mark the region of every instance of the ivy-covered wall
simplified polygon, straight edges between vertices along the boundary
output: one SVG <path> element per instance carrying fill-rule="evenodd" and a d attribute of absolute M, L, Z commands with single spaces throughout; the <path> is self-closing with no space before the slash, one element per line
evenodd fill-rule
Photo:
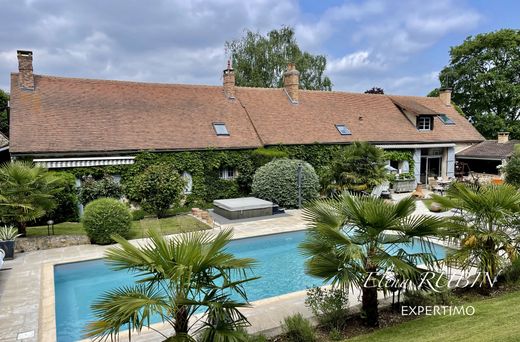
<path fill-rule="evenodd" d="M 193 183 L 192 192 L 187 198 L 188 205 L 199 205 L 205 202 L 210 202 L 218 198 L 232 198 L 249 194 L 253 175 L 256 169 L 274 157 L 285 157 L 304 160 L 313 166 L 320 178 L 327 168 L 341 153 L 348 145 L 302 145 L 280 146 L 251 150 L 212 150 L 160 153 L 144 152 L 137 154 L 134 165 L 106 166 L 68 169 L 67 171 L 80 178 L 86 175 L 91 175 L 98 178 L 106 174 L 116 174 L 121 175 L 122 186 L 134 176 L 142 171 L 150 164 L 160 162 L 172 163 L 180 173 L 185 172 L 191 174 Z M 390 160 L 407 160 L 412 171 L 414 167 L 412 152 L 400 150 L 402 151 L 385 151 L 385 159 Z M 238 176 L 231 180 L 221 179 L 219 171 L 224 168 L 232 168 L 238 172 Z"/>

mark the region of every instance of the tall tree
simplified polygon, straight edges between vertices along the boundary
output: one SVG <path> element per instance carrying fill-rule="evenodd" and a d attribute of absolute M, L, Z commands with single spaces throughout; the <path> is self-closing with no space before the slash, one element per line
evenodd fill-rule
<path fill-rule="evenodd" d="M 7 110 L 8 106 L 9 96 L 7 93 L 0 89 L 0 132 L 6 136 L 8 137 L 9 135 L 9 130 L 8 115 Z"/>
<path fill-rule="evenodd" d="M 513 138 L 520 139 L 520 29 L 503 29 L 497 31 L 468 37 L 462 44 L 451 48 L 450 53 L 450 63 L 441 72 L 439 76 L 442 86 L 451 86 L 453 90 L 453 100 L 463 111 L 467 115 L 473 117 L 476 128 L 487 138 L 496 138 L 498 131 L 510 131 Z"/>
<path fill-rule="evenodd" d="M 332 86 L 331 80 L 324 73 L 326 66 L 326 57 L 322 55 L 313 55 L 300 49 L 296 41 L 294 30 L 289 27 L 283 27 L 279 30 L 272 30 L 266 36 L 247 30 L 241 39 L 226 42 L 226 48 L 232 55 L 233 66 L 235 70 L 236 84 L 240 86 L 261 87 L 281 87 L 283 83 L 283 74 L 289 62 L 294 63 L 300 72 L 300 85 L 301 89 L 318 90 L 331 90 Z"/>

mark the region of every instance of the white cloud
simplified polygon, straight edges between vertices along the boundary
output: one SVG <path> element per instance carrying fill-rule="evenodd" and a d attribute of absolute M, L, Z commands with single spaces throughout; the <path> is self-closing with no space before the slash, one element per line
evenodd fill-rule
<path fill-rule="evenodd" d="M 120 0 L 95 2 L 62 0 L 16 1 L 0 0 L 0 88 L 9 89 L 9 73 L 17 70 L 16 49 L 29 49 L 34 51 L 35 73 L 77 77 L 184 83 L 217 84 L 221 83 L 221 72 L 226 63 L 224 41 L 240 38 L 245 28 L 263 33 L 287 25 L 295 27 L 297 40 L 304 50 L 327 55 L 328 71 L 336 89 L 363 91 L 375 85 L 421 94 L 429 86 L 424 77 L 433 67 L 423 70 L 412 60 L 420 53 L 430 48 L 453 32 L 466 33 L 481 21 L 481 15 L 467 5 L 454 0 L 438 0 L 433 2 L 377 0 L 348 0 L 315 13 L 305 12 L 305 6 L 296 1 L 262 0 L 208 0 L 185 1 L 181 0 L 159 1 L 149 6 L 137 0 Z M 423 88 L 412 89 L 415 81 Z"/>
<path fill-rule="evenodd" d="M 380 55 L 375 57 L 368 51 L 358 51 L 353 53 L 346 55 L 338 59 L 331 59 L 328 63 L 327 72 L 328 70 L 331 74 L 352 71 L 375 70 L 383 70 L 385 67 L 384 61 L 382 59 Z"/>

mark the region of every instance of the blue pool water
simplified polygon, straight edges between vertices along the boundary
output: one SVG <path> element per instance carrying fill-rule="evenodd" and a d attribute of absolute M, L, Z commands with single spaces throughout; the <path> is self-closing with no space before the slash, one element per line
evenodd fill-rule
<path fill-rule="evenodd" d="M 251 257 L 256 259 L 258 263 L 254 270 L 254 275 L 262 277 L 246 285 L 246 291 L 251 301 L 262 299 L 302 290 L 317 285 L 321 285 L 321 280 L 306 275 L 304 271 L 304 258 L 297 249 L 298 245 L 305 237 L 305 231 L 300 231 L 245 239 L 235 240 L 230 243 L 228 249 L 238 257 Z M 93 319 L 90 307 L 91 303 L 100 296 L 103 292 L 120 286 L 133 284 L 134 277 L 126 271 L 113 271 L 100 259 L 89 261 L 57 265 L 54 270 L 57 337 L 59 342 L 67 342 L 81 339 L 82 331 L 86 324 Z M 445 257 L 445 250 L 442 246 L 432 244 L 433 252 L 438 259 Z M 418 243 L 411 246 L 403 246 L 409 252 L 418 252 L 422 250 Z"/>

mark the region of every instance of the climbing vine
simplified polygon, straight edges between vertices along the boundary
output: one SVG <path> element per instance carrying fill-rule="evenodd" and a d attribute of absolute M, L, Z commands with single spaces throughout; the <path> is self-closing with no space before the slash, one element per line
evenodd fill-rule
<path fill-rule="evenodd" d="M 334 159 L 338 158 L 347 145 L 334 145 L 315 144 L 311 145 L 283 145 L 257 149 L 233 150 L 218 150 L 210 149 L 198 151 L 168 152 L 169 153 L 142 152 L 136 155 L 134 165 L 105 166 L 67 169 L 67 171 L 79 177 L 90 175 L 98 179 L 107 174 L 120 175 L 123 188 L 138 174 L 142 172 L 151 164 L 164 162 L 173 164 L 180 173 L 186 172 L 190 174 L 192 179 L 192 191 L 187 197 L 187 204 L 195 206 L 215 200 L 213 199 L 238 197 L 250 194 L 253 175 L 258 168 L 273 159 L 284 157 L 303 160 L 312 165 L 320 178 L 324 175 Z M 414 169 L 413 154 L 408 151 L 385 151 L 385 158 L 389 160 L 408 161 L 410 166 L 410 171 Z M 225 168 L 233 169 L 237 175 L 232 179 L 220 179 L 220 171 Z"/>

